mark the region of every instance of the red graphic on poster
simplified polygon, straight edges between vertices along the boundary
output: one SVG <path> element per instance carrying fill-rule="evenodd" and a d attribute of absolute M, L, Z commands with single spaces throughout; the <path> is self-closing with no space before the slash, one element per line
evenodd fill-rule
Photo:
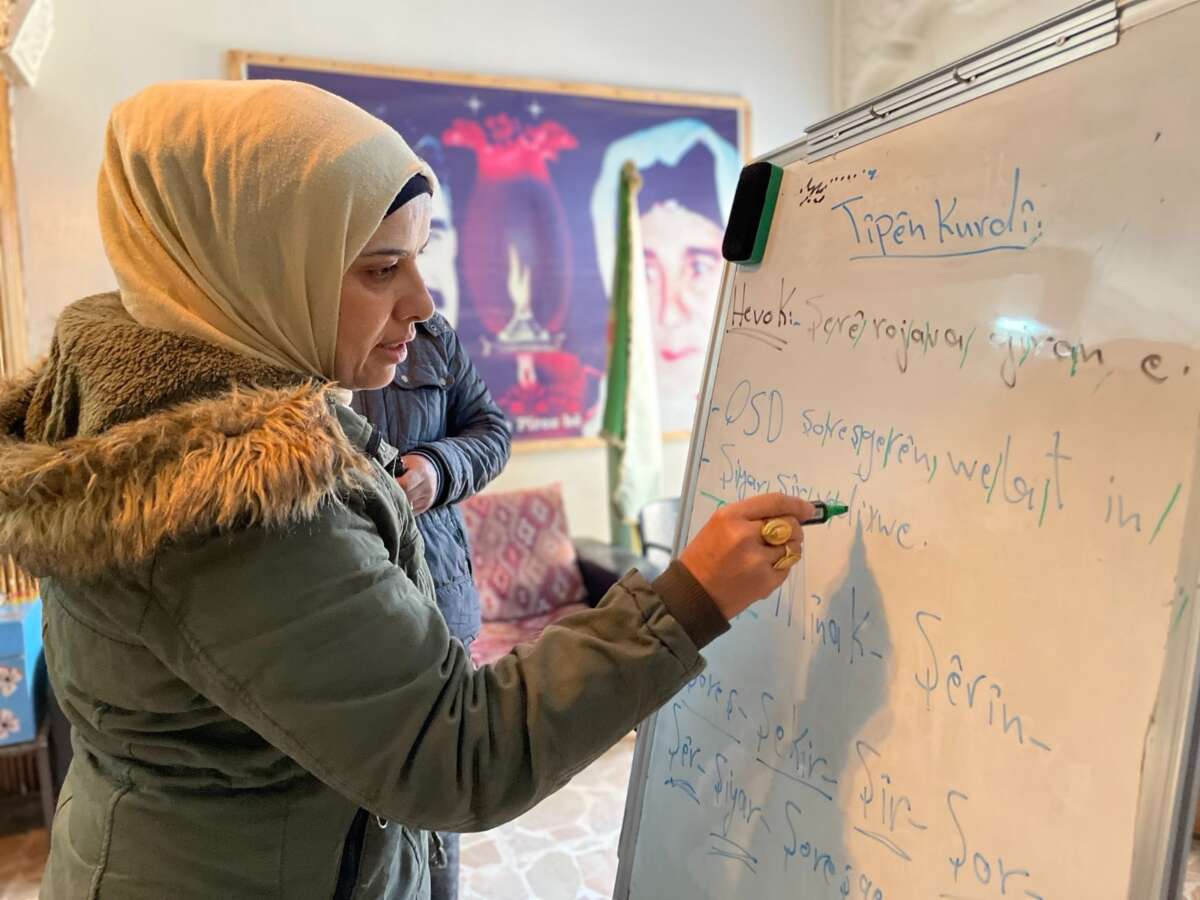
<path fill-rule="evenodd" d="M 585 365 L 573 354 L 560 350 L 517 355 L 517 382 L 499 397 L 498 402 L 519 426 L 524 422 L 528 429 L 553 437 L 575 434 L 595 412 L 583 410 L 583 399 L 588 395 L 589 383 L 597 383 L 605 373 L 594 367 Z"/>
<path fill-rule="evenodd" d="M 515 419 L 518 431 L 531 430 L 548 433 L 577 431 L 582 419 L 590 371 L 577 358 L 561 351 L 570 298 L 572 248 L 563 204 L 550 177 L 549 166 L 562 152 L 577 148 L 578 140 L 558 122 L 551 120 L 528 126 L 504 113 L 479 122 L 457 118 L 441 137 L 447 146 L 470 149 L 476 157 L 477 175 L 460 233 L 461 272 L 482 325 L 491 337 L 483 339 L 483 355 L 511 356 L 517 369 L 517 383 L 499 398 L 501 406 Z"/>
<path fill-rule="evenodd" d="M 517 313 L 531 313 L 543 336 L 561 331 L 566 321 L 572 255 L 564 208 L 549 174 L 548 163 L 557 159 L 560 152 L 578 147 L 576 138 L 557 122 L 549 121 L 526 127 L 510 116 L 504 114 L 487 117 L 483 123 L 457 118 L 442 136 L 445 145 L 473 150 L 477 161 L 477 176 L 460 233 L 461 270 L 483 325 L 503 344 L 519 343 L 516 333 L 506 342 L 501 335 Z M 513 251 L 531 273 L 530 310 L 514 310 L 508 289 Z"/>

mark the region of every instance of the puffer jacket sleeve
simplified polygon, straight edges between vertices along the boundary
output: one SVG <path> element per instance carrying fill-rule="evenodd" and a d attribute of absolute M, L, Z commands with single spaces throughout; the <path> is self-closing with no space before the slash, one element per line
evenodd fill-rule
<path fill-rule="evenodd" d="M 487 829 L 520 814 L 559 787 L 675 693 L 704 667 L 697 648 L 726 627 L 709 598 L 693 596 L 700 588 L 679 564 L 652 585 L 633 572 L 616 585 L 597 608 L 568 618 L 491 666 L 474 669 L 460 642 L 451 639 L 444 621 L 423 585 L 423 566 L 414 573 L 392 562 L 370 510 L 349 505 L 329 509 L 313 522 L 288 529 L 255 528 L 164 548 L 155 561 L 140 638 L 173 672 L 203 696 L 243 722 L 333 788 L 377 815 L 420 828 L 461 831 Z"/>
<path fill-rule="evenodd" d="M 447 323 L 440 335 L 447 358 L 448 372 L 446 437 L 440 440 L 418 444 L 410 450 L 430 458 L 438 469 L 441 481 L 434 505 L 454 505 L 480 491 L 503 470 L 511 453 L 511 432 L 505 415 L 495 402 L 455 332 Z"/>

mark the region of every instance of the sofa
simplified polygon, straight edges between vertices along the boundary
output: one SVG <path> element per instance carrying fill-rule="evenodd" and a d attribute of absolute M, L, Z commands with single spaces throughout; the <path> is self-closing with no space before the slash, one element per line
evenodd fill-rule
<path fill-rule="evenodd" d="M 485 665 L 507 654 L 515 645 L 536 639 L 547 626 L 571 614 L 596 605 L 613 584 L 634 567 L 651 579 L 661 570 L 634 553 L 595 539 L 570 537 L 560 483 L 536 488 L 510 491 L 490 491 L 470 498 L 461 504 L 472 554 L 473 576 L 481 598 L 483 625 L 480 633 L 469 649 L 475 665 Z"/>

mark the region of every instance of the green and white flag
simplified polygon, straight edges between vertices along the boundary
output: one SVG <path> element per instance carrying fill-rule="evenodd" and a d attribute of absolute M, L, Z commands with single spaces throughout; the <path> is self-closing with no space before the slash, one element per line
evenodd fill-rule
<path fill-rule="evenodd" d="M 608 463 L 612 543 L 632 547 L 632 525 L 641 507 L 661 494 L 662 436 L 651 325 L 637 198 L 641 185 L 641 177 L 632 161 L 622 167 L 619 190 L 617 248 L 612 293 L 609 352 L 602 434 L 609 444 Z"/>

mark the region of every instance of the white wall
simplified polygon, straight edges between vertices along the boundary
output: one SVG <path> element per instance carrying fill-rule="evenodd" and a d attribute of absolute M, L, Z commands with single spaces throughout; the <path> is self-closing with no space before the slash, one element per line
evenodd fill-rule
<path fill-rule="evenodd" d="M 752 103 L 752 151 L 762 152 L 796 137 L 804 127 L 830 111 L 830 0 L 608 0 L 605 4 L 580 0 L 436 0 L 420 4 L 398 0 L 104 0 L 55 0 L 55 33 L 35 88 L 16 91 L 14 119 L 31 352 L 44 353 L 60 308 L 80 296 L 113 288 L 113 278 L 102 253 L 93 201 L 103 130 L 109 109 L 122 98 L 157 80 L 222 77 L 224 51 L 236 48 L 386 64 L 684 90 L 741 94 Z M 517 454 L 497 487 L 516 487 L 561 480 L 566 484 L 569 517 L 575 533 L 607 536 L 603 450 Z M 668 444 L 665 490 L 677 493 L 681 481 L 686 443 Z"/>

